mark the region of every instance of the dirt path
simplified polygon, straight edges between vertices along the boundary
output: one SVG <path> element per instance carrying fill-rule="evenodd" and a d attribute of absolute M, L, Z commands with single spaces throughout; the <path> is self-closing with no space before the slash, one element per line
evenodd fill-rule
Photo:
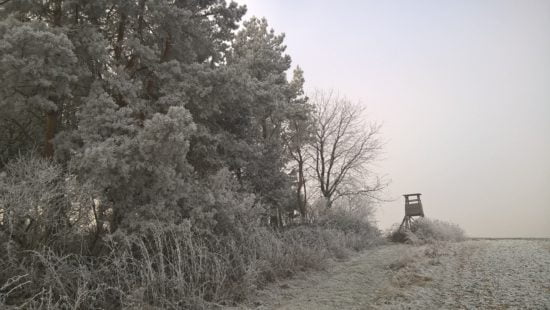
<path fill-rule="evenodd" d="M 481 240 L 449 244 L 442 243 L 423 246 L 390 245 L 379 247 L 363 254 L 346 263 L 336 265 L 329 271 L 304 275 L 299 278 L 279 283 L 261 292 L 256 305 L 248 309 L 454 309 L 506 309 L 511 308 L 550 309 L 550 240 Z"/>

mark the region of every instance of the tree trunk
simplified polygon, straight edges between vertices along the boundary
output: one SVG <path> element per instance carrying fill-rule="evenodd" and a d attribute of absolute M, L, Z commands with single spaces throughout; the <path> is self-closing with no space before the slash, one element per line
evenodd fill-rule
<path fill-rule="evenodd" d="M 118 25 L 117 34 L 116 44 L 114 48 L 114 56 L 116 61 L 120 64 L 122 59 L 122 44 L 124 39 L 126 28 L 126 21 L 127 17 L 125 13 L 120 13 L 120 20 Z"/>
<path fill-rule="evenodd" d="M 137 31 L 138 37 L 139 38 L 142 43 L 143 41 L 143 32 L 145 25 L 145 17 L 144 19 L 145 13 L 145 8 L 146 0 L 140 0 L 139 5 L 139 9 L 140 11 L 138 19 L 138 27 Z"/>
<path fill-rule="evenodd" d="M 172 41 L 172 37 L 171 33 L 168 33 L 164 43 L 164 47 L 161 59 L 161 62 L 165 62 L 169 60 L 171 55 L 173 42 Z"/>
<path fill-rule="evenodd" d="M 46 113 L 46 123 L 45 138 L 44 153 L 44 157 L 49 158 L 53 158 L 54 152 L 53 140 L 55 136 L 57 129 L 58 116 L 56 111 L 50 111 Z"/>
<path fill-rule="evenodd" d="M 62 25 L 62 16 L 63 18 L 62 5 L 63 1 L 61 0 L 56 0 L 54 1 L 53 16 L 53 23 L 55 27 L 61 27 Z"/>
<path fill-rule="evenodd" d="M 306 182 L 304 174 L 304 162 L 300 153 L 298 155 L 299 160 L 298 163 L 298 174 L 297 197 L 297 201 L 301 217 L 304 222 L 307 217 L 307 201 Z M 303 196 L 302 194 L 303 191 Z"/>
<path fill-rule="evenodd" d="M 45 142 L 43 152 L 45 158 L 53 158 L 54 152 L 53 140 L 57 131 L 58 115 L 57 111 L 47 111 L 46 114 Z M 63 18 L 62 6 L 63 0 L 55 0 L 53 3 L 53 12 L 52 16 L 53 18 L 52 22 L 55 27 L 62 27 L 62 16 Z M 57 100 L 51 100 L 55 103 Z"/>

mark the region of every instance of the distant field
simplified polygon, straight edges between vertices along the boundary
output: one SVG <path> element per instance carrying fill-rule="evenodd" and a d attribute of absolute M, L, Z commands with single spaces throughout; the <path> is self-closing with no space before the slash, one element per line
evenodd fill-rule
<path fill-rule="evenodd" d="M 496 241 L 505 240 L 518 240 L 537 241 L 550 241 L 550 238 L 542 238 L 524 237 L 515 238 L 517 237 L 506 238 L 503 238 L 485 237 L 472 237 L 467 239 L 476 241 L 483 240 L 492 240 Z"/>
<path fill-rule="evenodd" d="M 461 243 L 442 243 L 420 246 L 398 245 L 389 245 L 376 248 L 349 262 L 334 265 L 329 271 L 301 276 L 293 280 L 277 284 L 262 291 L 253 305 L 241 307 L 249 309 L 425 309 L 457 308 L 502 309 L 510 308 L 550 309 L 550 239 L 524 238 L 475 238 Z"/>

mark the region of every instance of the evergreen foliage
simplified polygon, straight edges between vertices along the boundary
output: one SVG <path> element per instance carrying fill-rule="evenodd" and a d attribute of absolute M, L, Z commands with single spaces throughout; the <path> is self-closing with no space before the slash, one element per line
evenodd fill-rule
<path fill-rule="evenodd" d="M 337 220 L 321 220 L 316 227 L 297 227 L 284 231 L 271 229 L 290 225 L 295 210 L 302 215 L 301 223 L 309 223 L 307 193 L 308 153 L 315 138 L 314 108 L 304 93 L 304 73 L 298 66 L 291 75 L 291 57 L 285 53 L 284 36 L 271 29 L 265 19 L 252 18 L 242 22 L 247 7 L 222 0 L 37 0 L 15 1 L 0 1 L 0 278 L 0 306 L 17 305 L 34 309 L 135 308 L 154 306 L 165 308 L 208 308 L 217 303 L 232 304 L 245 298 L 249 290 L 273 278 L 320 264 L 326 256 L 344 257 L 348 248 L 364 249 L 378 233 L 367 220 L 351 220 L 351 213 L 332 214 Z"/>

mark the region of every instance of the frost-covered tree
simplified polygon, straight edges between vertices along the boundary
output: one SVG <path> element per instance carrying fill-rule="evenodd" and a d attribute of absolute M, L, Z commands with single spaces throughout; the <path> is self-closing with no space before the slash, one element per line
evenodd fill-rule
<path fill-rule="evenodd" d="M 299 68 L 295 73 L 295 79 L 292 83 L 288 81 L 287 74 L 291 64 L 291 58 L 285 53 L 284 34 L 277 35 L 268 25 L 265 19 L 253 18 L 244 23 L 244 27 L 237 35 L 231 52 L 228 57 L 228 65 L 244 72 L 244 80 L 249 91 L 242 93 L 248 95 L 240 101 L 249 104 L 240 107 L 240 111 L 246 112 L 235 116 L 239 124 L 245 123 L 247 128 L 242 128 L 239 136 L 241 145 L 245 144 L 250 151 L 244 164 L 232 164 L 240 178 L 250 185 L 253 191 L 258 194 L 269 204 L 275 208 L 279 222 L 285 208 L 294 208 L 292 201 L 291 180 L 288 174 L 285 170 L 290 160 L 284 137 L 292 128 L 289 124 L 298 117 L 307 117 L 307 110 L 303 101 L 300 97 L 303 93 L 303 75 Z M 229 152 L 234 152 L 238 154 L 239 150 L 232 150 L 236 144 L 226 146 Z"/>
<path fill-rule="evenodd" d="M 78 78 L 78 71 L 77 58 L 74 51 L 74 46 L 63 30 L 50 27 L 47 23 L 39 21 L 21 22 L 11 16 L 0 23 L 0 100 L 0 104 L 2 124 L 6 129 L 2 142 L 11 147 L 3 152 L 3 159 L 13 155 L 16 150 L 22 148 L 26 149 L 45 140 L 42 146 L 43 153 L 48 157 L 53 156 L 53 147 L 52 140 L 57 132 L 58 123 L 63 114 L 68 102 L 73 98 Z"/>
<path fill-rule="evenodd" d="M 84 184 L 93 185 L 94 211 L 98 226 L 114 230 L 122 224 L 153 217 L 172 219 L 179 211 L 179 200 L 188 192 L 187 185 L 192 183 L 194 170 L 187 160 L 189 142 L 197 131 L 194 120 L 212 112 L 192 109 L 197 106 L 208 106 L 203 97 L 213 89 L 211 81 L 225 74 L 217 68 L 222 66 L 238 22 L 245 11 L 244 7 L 218 0 L 204 1 L 183 1 L 111 0 L 93 1 L 71 0 L 50 0 L 46 1 L 10 1 L 2 3 L 0 31 L 1 66 L 0 105 L 2 109 L 1 127 L 6 129 L 0 137 L 10 148 L 2 149 L 2 162 L 7 162 L 16 154 L 38 147 L 46 157 L 55 158 Z M 210 173 L 214 173 L 223 166 L 217 166 Z"/>
<path fill-rule="evenodd" d="M 139 220 L 153 218 L 167 220 L 174 218 L 177 202 L 187 192 L 185 179 L 190 177 L 192 169 L 186 161 L 189 137 L 193 134 L 194 126 L 189 112 L 182 106 L 169 107 L 167 113 L 156 113 L 149 119 L 141 121 L 130 108 L 116 106 L 116 100 L 99 87 L 94 86 L 79 115 L 80 120 L 78 132 L 82 145 L 73 158 L 71 167 L 78 175 L 82 183 L 91 182 L 98 191 L 97 199 L 101 201 L 99 210 L 95 210 L 100 222 L 108 221 L 110 230 L 114 230 L 121 224 L 138 224 Z"/>
<path fill-rule="evenodd" d="M 325 256 L 319 249 L 327 244 L 326 238 L 317 238 L 320 226 L 276 233 L 258 226 L 269 216 L 273 225 L 283 226 L 287 217 L 298 210 L 305 219 L 308 215 L 307 174 L 308 149 L 315 141 L 315 110 L 304 93 L 304 72 L 298 67 L 291 73 L 291 59 L 287 54 L 283 35 L 272 30 L 265 19 L 255 18 L 242 22 L 247 7 L 221 0 L 0 0 L 0 307 L 61 308 L 202 308 L 244 300 L 249 289 L 280 272 L 302 268 L 300 255 Z"/>
<path fill-rule="evenodd" d="M 326 92 L 318 91 L 310 98 L 315 107 L 315 139 L 313 145 L 313 168 L 318 189 L 325 200 L 328 208 L 334 201 L 341 197 L 358 196 L 374 197 L 385 185 L 371 170 L 371 164 L 377 159 L 383 143 L 379 140 L 380 126 L 374 123 L 367 123 L 364 113 L 364 108 L 333 92 Z"/>
<path fill-rule="evenodd" d="M 58 161 L 68 174 L 77 176 L 77 181 L 91 189 L 95 203 L 90 205 L 98 227 L 113 230 L 138 218 L 158 217 L 167 219 L 178 219 L 173 215 L 189 216 L 188 194 L 197 186 L 226 168 L 230 171 L 242 190 L 253 193 L 258 201 L 281 212 L 286 208 L 294 208 L 291 197 L 293 181 L 287 170 L 291 155 L 285 139 L 295 131 L 296 120 L 306 119 L 308 114 L 303 94 L 303 74 L 297 70 L 293 83 L 286 77 L 292 61 L 285 53 L 284 36 L 276 34 L 263 19 L 254 18 L 243 23 L 242 30 L 235 32 L 246 8 L 220 0 L 196 1 L 108 0 L 94 1 L 74 0 L 9 1 L 2 4 L 0 31 L 1 68 L 0 103 L 2 109 L 0 138 L 9 148 L 2 149 L 2 162 L 7 162 L 18 153 L 38 149 L 47 157 Z"/>

